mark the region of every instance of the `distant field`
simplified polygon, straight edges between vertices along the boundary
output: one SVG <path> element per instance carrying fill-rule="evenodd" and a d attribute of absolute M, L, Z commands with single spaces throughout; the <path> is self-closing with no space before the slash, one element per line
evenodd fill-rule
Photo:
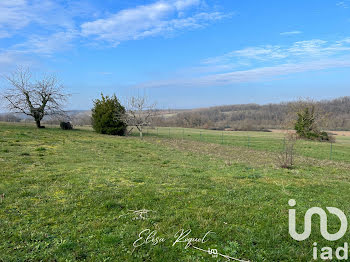
<path fill-rule="evenodd" d="M 245 132 L 237 131 L 220 131 L 199 129 L 181 128 L 170 128 L 162 127 L 160 128 L 152 128 L 146 129 L 145 135 L 166 138 L 171 138 L 182 139 L 206 142 L 220 144 L 228 146 L 233 146 L 273 152 L 279 152 L 283 150 L 285 141 L 284 142 L 285 131 L 279 130 L 276 132 L 257 132 L 249 131 Z M 327 142 L 321 142 L 298 140 L 296 146 L 296 154 L 298 155 L 325 160 L 327 159 L 348 162 L 350 162 L 350 137 L 347 132 L 331 132 L 340 135 L 336 135 L 336 143 L 331 144 Z M 137 135 L 136 131 L 133 135 Z"/>
<path fill-rule="evenodd" d="M 224 261 L 228 261 L 221 258 L 213 258 L 206 253 L 190 247 L 185 250 L 185 243 L 174 244 L 176 231 L 191 229 L 190 237 L 203 237 L 207 231 L 215 232 L 208 235 L 206 242 L 193 244 L 205 250 L 214 249 L 232 257 L 254 261 L 311 261 L 313 243 L 317 242 L 319 247 L 328 246 L 335 248 L 350 240 L 350 233 L 334 243 L 323 239 L 319 231 L 319 221 L 315 217 L 310 238 L 302 242 L 295 241 L 288 235 L 288 200 L 292 198 L 297 201 L 297 213 L 298 231 L 302 230 L 303 216 L 308 208 L 333 206 L 342 210 L 350 219 L 350 167 L 347 157 L 349 138 L 339 138 L 335 146 L 334 161 L 327 160 L 327 153 L 322 151 L 330 145 L 311 142 L 300 142 L 306 149 L 296 160 L 296 168 L 289 170 L 275 166 L 275 155 L 283 138 L 283 134 L 246 132 L 228 132 L 224 134 L 224 144 L 220 143 L 220 131 L 205 131 L 200 138 L 200 130 L 184 130 L 186 139 L 182 140 L 182 129 L 170 129 L 170 136 L 180 139 L 167 139 L 169 129 L 161 128 L 157 137 L 154 128 L 143 141 L 135 137 L 116 137 L 97 134 L 87 129 L 64 131 L 54 127 L 40 130 L 33 127 L 0 123 L 0 261 Z M 133 249 L 133 244 L 139 237 L 139 233 L 146 229 L 157 231 L 156 236 L 165 238 L 164 242 L 153 245 L 149 243 Z M 337 232 L 339 225 L 337 217 L 329 215 L 328 220 L 328 232 Z M 144 219 L 132 211 L 149 210 Z M 336 152 L 343 148 L 344 156 Z M 252 142 L 248 148 L 248 134 Z"/>
<path fill-rule="evenodd" d="M 285 130 L 270 130 L 273 132 L 241 131 L 220 131 L 203 129 L 167 127 L 156 127 L 154 128 L 145 128 L 144 136 L 154 136 L 162 138 L 168 138 L 181 139 L 220 144 L 228 146 L 242 147 L 257 150 L 276 152 L 283 151 L 285 142 L 284 139 L 286 132 Z M 295 149 L 297 155 L 324 160 L 334 160 L 350 163 L 350 131 L 328 131 L 335 135 L 336 142 L 331 144 L 327 142 L 323 142 L 298 140 Z M 34 123 L 19 123 L 4 123 L 2 124 L 21 126 L 28 126 L 35 127 Z M 79 130 L 87 130 L 92 131 L 92 126 L 78 126 Z M 59 125 L 52 125 L 48 124 L 46 128 L 59 128 Z M 135 129 L 132 135 L 135 136 L 139 136 Z"/>

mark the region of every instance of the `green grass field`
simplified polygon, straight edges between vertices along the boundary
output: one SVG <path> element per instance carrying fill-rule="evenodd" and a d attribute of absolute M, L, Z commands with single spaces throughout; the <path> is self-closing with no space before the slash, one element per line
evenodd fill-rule
<path fill-rule="evenodd" d="M 186 130 L 187 136 L 182 140 L 182 129 L 171 129 L 170 134 L 171 139 L 167 138 L 167 129 L 158 130 L 158 138 L 155 130 L 149 131 L 144 140 L 133 137 L 116 137 L 96 134 L 90 130 L 63 131 L 56 128 L 37 129 L 31 126 L 22 126 L 0 123 L 0 224 L 0 261 L 218 261 L 228 261 L 222 258 L 213 258 L 208 254 L 190 247 L 185 249 L 186 243 L 174 243 L 176 233 L 180 230 L 191 230 L 189 237 L 201 238 L 210 230 L 205 243 L 192 243 L 196 246 L 206 250 L 210 248 L 232 257 L 253 261 L 312 261 L 312 243 L 317 242 L 319 247 L 328 246 L 335 248 L 350 240 L 350 234 L 335 242 L 326 241 L 320 234 L 318 217 L 314 217 L 311 237 L 303 242 L 294 241 L 288 234 L 288 200 L 292 198 L 297 201 L 297 221 L 299 232 L 303 229 L 303 217 L 307 209 L 314 206 L 324 207 L 331 206 L 339 208 L 350 218 L 350 138 L 339 138 L 333 149 L 333 160 L 329 160 L 329 144 L 301 141 L 295 169 L 282 169 L 275 165 L 276 153 L 281 146 L 282 136 L 274 133 L 249 133 L 250 145 L 246 143 L 247 133 L 228 132 L 224 134 L 224 144 L 218 131 L 207 131 L 201 138 L 198 130 Z M 151 242 L 135 248 L 133 244 L 139 237 L 139 233 L 146 229 L 157 232 L 156 236 L 165 240 L 157 244 Z M 334 215 L 328 215 L 328 232 L 337 232 L 340 223 Z M 149 210 L 144 219 L 131 211 Z"/>
<path fill-rule="evenodd" d="M 245 132 L 241 131 L 227 132 L 210 130 L 185 128 L 172 128 L 160 127 L 158 128 L 147 128 L 145 131 L 145 135 L 150 136 L 155 136 L 165 138 L 173 138 L 190 140 L 213 143 L 238 147 L 244 147 L 256 150 L 261 150 L 273 152 L 283 151 L 285 134 L 281 133 L 263 132 Z M 296 154 L 303 156 L 321 159 L 327 159 L 344 161 L 350 163 L 350 136 L 336 136 L 336 143 L 330 144 L 330 143 L 310 141 L 298 140 L 296 146 Z"/>

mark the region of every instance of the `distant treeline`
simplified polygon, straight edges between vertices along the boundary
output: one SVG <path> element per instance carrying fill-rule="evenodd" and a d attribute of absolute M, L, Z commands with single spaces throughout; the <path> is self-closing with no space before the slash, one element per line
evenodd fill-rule
<path fill-rule="evenodd" d="M 156 126 L 167 126 L 211 129 L 224 130 L 265 130 L 270 129 L 283 128 L 293 102 L 286 103 L 262 105 L 254 104 L 230 105 L 207 108 L 181 111 L 162 111 L 153 124 Z M 350 130 L 350 97 L 344 97 L 336 99 L 320 101 L 316 103 L 320 110 L 328 115 L 328 121 L 326 128 L 330 130 Z M 70 121 L 75 125 L 91 125 L 91 111 L 70 111 Z M 16 122 L 20 122 L 25 120 L 30 121 L 30 119 L 22 117 L 24 115 L 6 114 L 0 114 L 0 121 Z M 59 124 L 59 120 L 44 119 L 44 123 Z"/>
<path fill-rule="evenodd" d="M 254 104 L 232 105 L 214 107 L 202 109 L 194 109 L 190 111 L 178 113 L 169 117 L 159 117 L 156 124 L 160 126 L 172 126 L 198 128 L 215 129 L 222 130 L 226 129 L 237 130 L 264 130 L 278 128 L 283 128 L 293 102 L 286 103 L 262 105 Z M 329 120 L 325 128 L 332 130 L 350 130 L 350 97 L 344 97 L 332 100 L 325 100 L 316 102 L 317 106 L 327 115 Z"/>
<path fill-rule="evenodd" d="M 87 110 L 85 111 L 68 111 L 68 117 L 63 121 L 68 121 L 72 123 L 74 126 L 78 126 L 91 125 L 91 111 Z M 23 114 L 5 113 L 0 113 L 0 122 L 34 122 L 33 119 Z M 62 119 L 51 118 L 49 117 L 44 117 L 43 121 L 41 121 L 45 124 L 50 124 L 59 125 L 62 120 Z"/>
<path fill-rule="evenodd" d="M 0 121 L 3 122 L 20 122 L 21 120 L 21 118 L 17 117 L 15 114 L 11 113 L 8 113 L 4 114 L 0 114 Z"/>

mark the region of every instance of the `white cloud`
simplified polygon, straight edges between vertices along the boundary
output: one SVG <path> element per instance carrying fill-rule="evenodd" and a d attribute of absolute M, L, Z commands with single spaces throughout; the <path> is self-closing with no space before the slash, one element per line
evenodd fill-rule
<path fill-rule="evenodd" d="M 346 38 L 339 41 L 333 41 L 333 42 L 317 39 L 293 42 L 290 46 L 269 45 L 254 47 L 248 47 L 243 49 L 232 51 L 223 55 L 206 59 L 202 61 L 203 65 L 221 64 L 232 63 L 234 60 L 236 64 L 250 64 L 259 61 L 277 61 L 285 59 L 290 59 L 294 60 L 303 59 L 311 59 L 317 57 L 324 57 L 341 54 L 346 51 L 350 51 L 350 38 Z"/>
<path fill-rule="evenodd" d="M 1 31 L 0 29 L 0 39 L 3 38 L 7 38 L 11 37 L 11 34 L 6 31 Z"/>
<path fill-rule="evenodd" d="M 97 46 L 101 42 L 91 41 L 91 36 L 117 44 L 121 41 L 143 38 L 156 35 L 167 34 L 185 29 L 192 29 L 205 27 L 209 22 L 221 19 L 227 15 L 217 12 L 205 12 L 206 8 L 204 0 L 159 0 L 151 4 L 123 10 L 106 18 L 80 24 L 79 21 L 85 21 L 101 16 L 101 10 L 97 10 L 87 3 L 76 0 L 63 1 L 47 0 L 0 0 L 0 39 L 10 38 L 18 35 L 22 42 L 6 46 L 7 53 L 0 51 L 1 64 L 15 63 L 20 65 L 26 56 L 30 59 L 36 59 L 35 55 L 50 56 L 59 51 L 63 51 L 73 47 L 78 42 Z"/>
<path fill-rule="evenodd" d="M 76 18 L 88 17 L 93 17 L 97 13 L 89 4 L 74 0 L 64 1 L 66 2 L 50 0 L 0 0 L 0 38 L 9 38 L 16 36 L 24 40 L 13 45 L 7 46 L 7 50 L 12 54 L 16 54 L 20 53 L 21 57 L 17 59 L 17 64 L 22 63 L 24 56 L 28 55 L 33 59 L 33 54 L 42 55 L 50 55 L 58 51 L 65 50 L 70 47 L 73 47 L 73 42 L 79 35 Z M 30 26 L 30 32 L 28 29 Z"/>
<path fill-rule="evenodd" d="M 279 34 L 281 35 L 295 35 L 303 33 L 300 31 L 287 31 L 289 32 L 283 32 Z"/>
<path fill-rule="evenodd" d="M 191 15 L 186 15 L 186 11 L 190 8 L 197 8 L 201 5 L 201 0 L 177 0 L 175 1 L 158 1 L 152 4 L 138 6 L 134 8 L 122 10 L 106 18 L 99 19 L 91 22 L 86 22 L 81 25 L 82 35 L 87 37 L 90 36 L 94 36 L 98 39 L 108 41 L 117 44 L 122 41 L 133 40 L 162 34 L 166 34 L 186 28 L 198 28 L 206 25 L 208 22 L 221 19 L 226 16 L 219 12 L 198 12 Z"/>
<path fill-rule="evenodd" d="M 285 58 L 286 56 L 280 46 L 272 46 L 268 45 L 264 47 L 252 47 L 240 50 L 235 51 L 231 54 L 238 57 L 244 57 L 250 59 L 263 60 L 272 59 L 276 59 Z"/>
<path fill-rule="evenodd" d="M 171 79 L 163 81 L 156 81 L 138 84 L 136 87 L 141 88 L 156 88 L 179 87 L 214 87 L 231 85 L 240 83 L 257 82 L 272 80 L 277 77 L 292 74 L 311 71 L 317 71 L 326 69 L 350 67 L 350 59 L 345 60 L 341 59 L 326 59 L 324 60 L 317 61 L 298 63 L 282 64 L 277 66 L 263 67 L 246 70 L 240 70 L 227 73 L 210 74 L 210 75 L 195 78 L 179 79 Z"/>
<path fill-rule="evenodd" d="M 5 65 L 5 64 L 7 65 L 13 62 L 14 60 L 14 58 L 13 54 L 12 54 L 8 52 L 4 52 L 0 53 L 0 65 Z"/>
<path fill-rule="evenodd" d="M 18 51 L 10 50 L 5 50 L 7 51 L 0 50 L 0 77 L 1 79 L 1 74 L 5 74 L 12 71 L 17 65 L 19 65 L 27 67 L 32 67 L 34 63 L 33 62 L 32 60 L 25 56 L 24 56 L 22 52 Z"/>
<path fill-rule="evenodd" d="M 246 82 L 270 80 L 278 76 L 286 75 L 304 72 L 321 70 L 326 69 L 350 67 L 350 38 L 346 38 L 338 41 L 327 41 L 316 39 L 305 41 L 299 41 L 287 46 L 271 45 L 267 45 L 259 47 L 249 47 L 242 49 L 232 51 L 221 56 L 206 59 L 201 62 L 201 66 L 196 67 L 185 70 L 188 77 L 176 77 L 162 81 L 162 80 L 138 84 L 138 87 L 206 87 L 210 86 L 212 87 L 229 85 Z"/>
<path fill-rule="evenodd" d="M 195 5 L 199 5 L 201 3 L 200 0 L 176 0 L 174 3 L 175 6 L 177 10 L 181 11 L 187 8 Z"/>
<path fill-rule="evenodd" d="M 336 3 L 337 6 L 347 9 L 349 7 L 347 1 L 340 1 Z"/>
<path fill-rule="evenodd" d="M 13 46 L 13 50 L 20 50 L 24 53 L 33 54 L 50 55 L 58 51 L 66 50 L 72 46 L 72 41 L 77 37 L 78 33 L 72 29 L 71 31 L 61 32 L 54 33 L 48 36 L 44 36 L 36 35 L 30 36 L 28 40 L 23 43 Z"/>
<path fill-rule="evenodd" d="M 83 11 L 87 9 L 87 5 L 82 5 L 79 10 L 73 1 L 69 1 L 64 5 L 56 1 L 50 0 L 41 1 L 39 0 L 0 0 L 0 38 L 10 38 L 17 35 L 24 39 L 22 43 L 18 43 L 6 48 L 12 54 L 22 54 L 16 63 L 21 63 L 25 55 L 39 54 L 44 55 L 52 54 L 59 50 L 63 50 L 68 47 L 78 34 L 76 33 L 74 17 L 86 15 Z M 31 26 L 39 30 L 32 30 L 32 32 L 41 32 L 36 34 L 34 33 L 29 34 L 28 27 Z"/>
<path fill-rule="evenodd" d="M 54 1 L 50 0 L 41 1 L 37 0 L 0 0 L 0 31 L 5 32 L 9 35 L 20 34 L 18 33 L 26 34 L 21 30 L 30 25 L 33 24 L 39 25 L 49 30 L 54 30 L 56 31 L 66 29 L 71 29 L 75 27 L 75 23 L 73 18 L 72 9 L 63 6 Z"/>
<path fill-rule="evenodd" d="M 327 41 L 316 39 L 312 40 L 304 41 L 299 41 L 294 43 L 293 46 L 286 50 L 288 54 L 289 53 L 295 55 L 307 55 L 305 54 L 312 55 L 318 55 L 324 51 L 326 47 Z"/>
<path fill-rule="evenodd" d="M 269 60 L 286 58 L 287 56 L 283 49 L 279 46 L 265 45 L 267 46 L 255 47 L 249 47 L 242 49 L 233 51 L 220 56 L 206 59 L 202 61 L 202 64 L 207 65 L 214 65 L 212 64 L 220 65 L 229 63 L 232 64 L 236 64 L 236 66 L 243 65 L 249 65 L 251 60 L 265 61 Z"/>
<path fill-rule="evenodd" d="M 31 14 L 29 10 L 26 10 L 30 7 L 26 0 L 4 0 L 0 2 L 0 28 L 12 28 L 16 29 L 21 28 L 27 25 L 31 20 L 35 19 L 35 16 Z"/>
<path fill-rule="evenodd" d="M 223 83 L 227 84 L 236 83 L 258 81 L 265 80 L 269 78 L 278 76 L 310 71 L 315 71 L 332 68 L 345 67 L 350 67 L 350 60 L 347 61 L 334 59 L 326 59 L 324 60 L 298 63 L 284 64 L 268 67 L 264 67 L 247 70 L 231 72 L 230 73 L 220 74 L 204 77 L 204 83 L 207 79 L 210 85 L 214 85 L 218 83 Z"/>

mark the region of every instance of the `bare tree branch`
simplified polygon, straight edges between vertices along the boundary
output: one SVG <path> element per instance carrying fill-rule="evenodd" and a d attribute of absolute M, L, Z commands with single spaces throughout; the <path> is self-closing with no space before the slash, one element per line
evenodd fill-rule
<path fill-rule="evenodd" d="M 143 137 L 143 131 L 144 127 L 150 126 L 152 125 L 152 121 L 157 114 L 156 105 L 155 103 L 149 103 L 148 99 L 144 96 L 142 97 L 136 96 L 138 97 L 131 97 L 127 99 L 125 107 L 126 109 L 126 114 L 117 116 L 116 117 L 120 120 L 124 121 L 127 125 L 132 127 L 129 133 L 133 130 L 134 126 L 139 132 L 141 140 Z"/>
<path fill-rule="evenodd" d="M 5 78 L 11 87 L 5 90 L 5 92 L 2 96 L 2 99 L 6 102 L 8 110 L 15 113 L 21 113 L 33 117 L 38 127 L 41 127 L 40 123 L 44 116 L 65 116 L 66 114 L 63 108 L 66 102 L 68 94 L 65 94 L 62 86 L 54 75 L 48 75 L 38 80 L 33 80 L 31 72 L 27 69 L 19 68 L 14 72 L 6 77 Z"/>

